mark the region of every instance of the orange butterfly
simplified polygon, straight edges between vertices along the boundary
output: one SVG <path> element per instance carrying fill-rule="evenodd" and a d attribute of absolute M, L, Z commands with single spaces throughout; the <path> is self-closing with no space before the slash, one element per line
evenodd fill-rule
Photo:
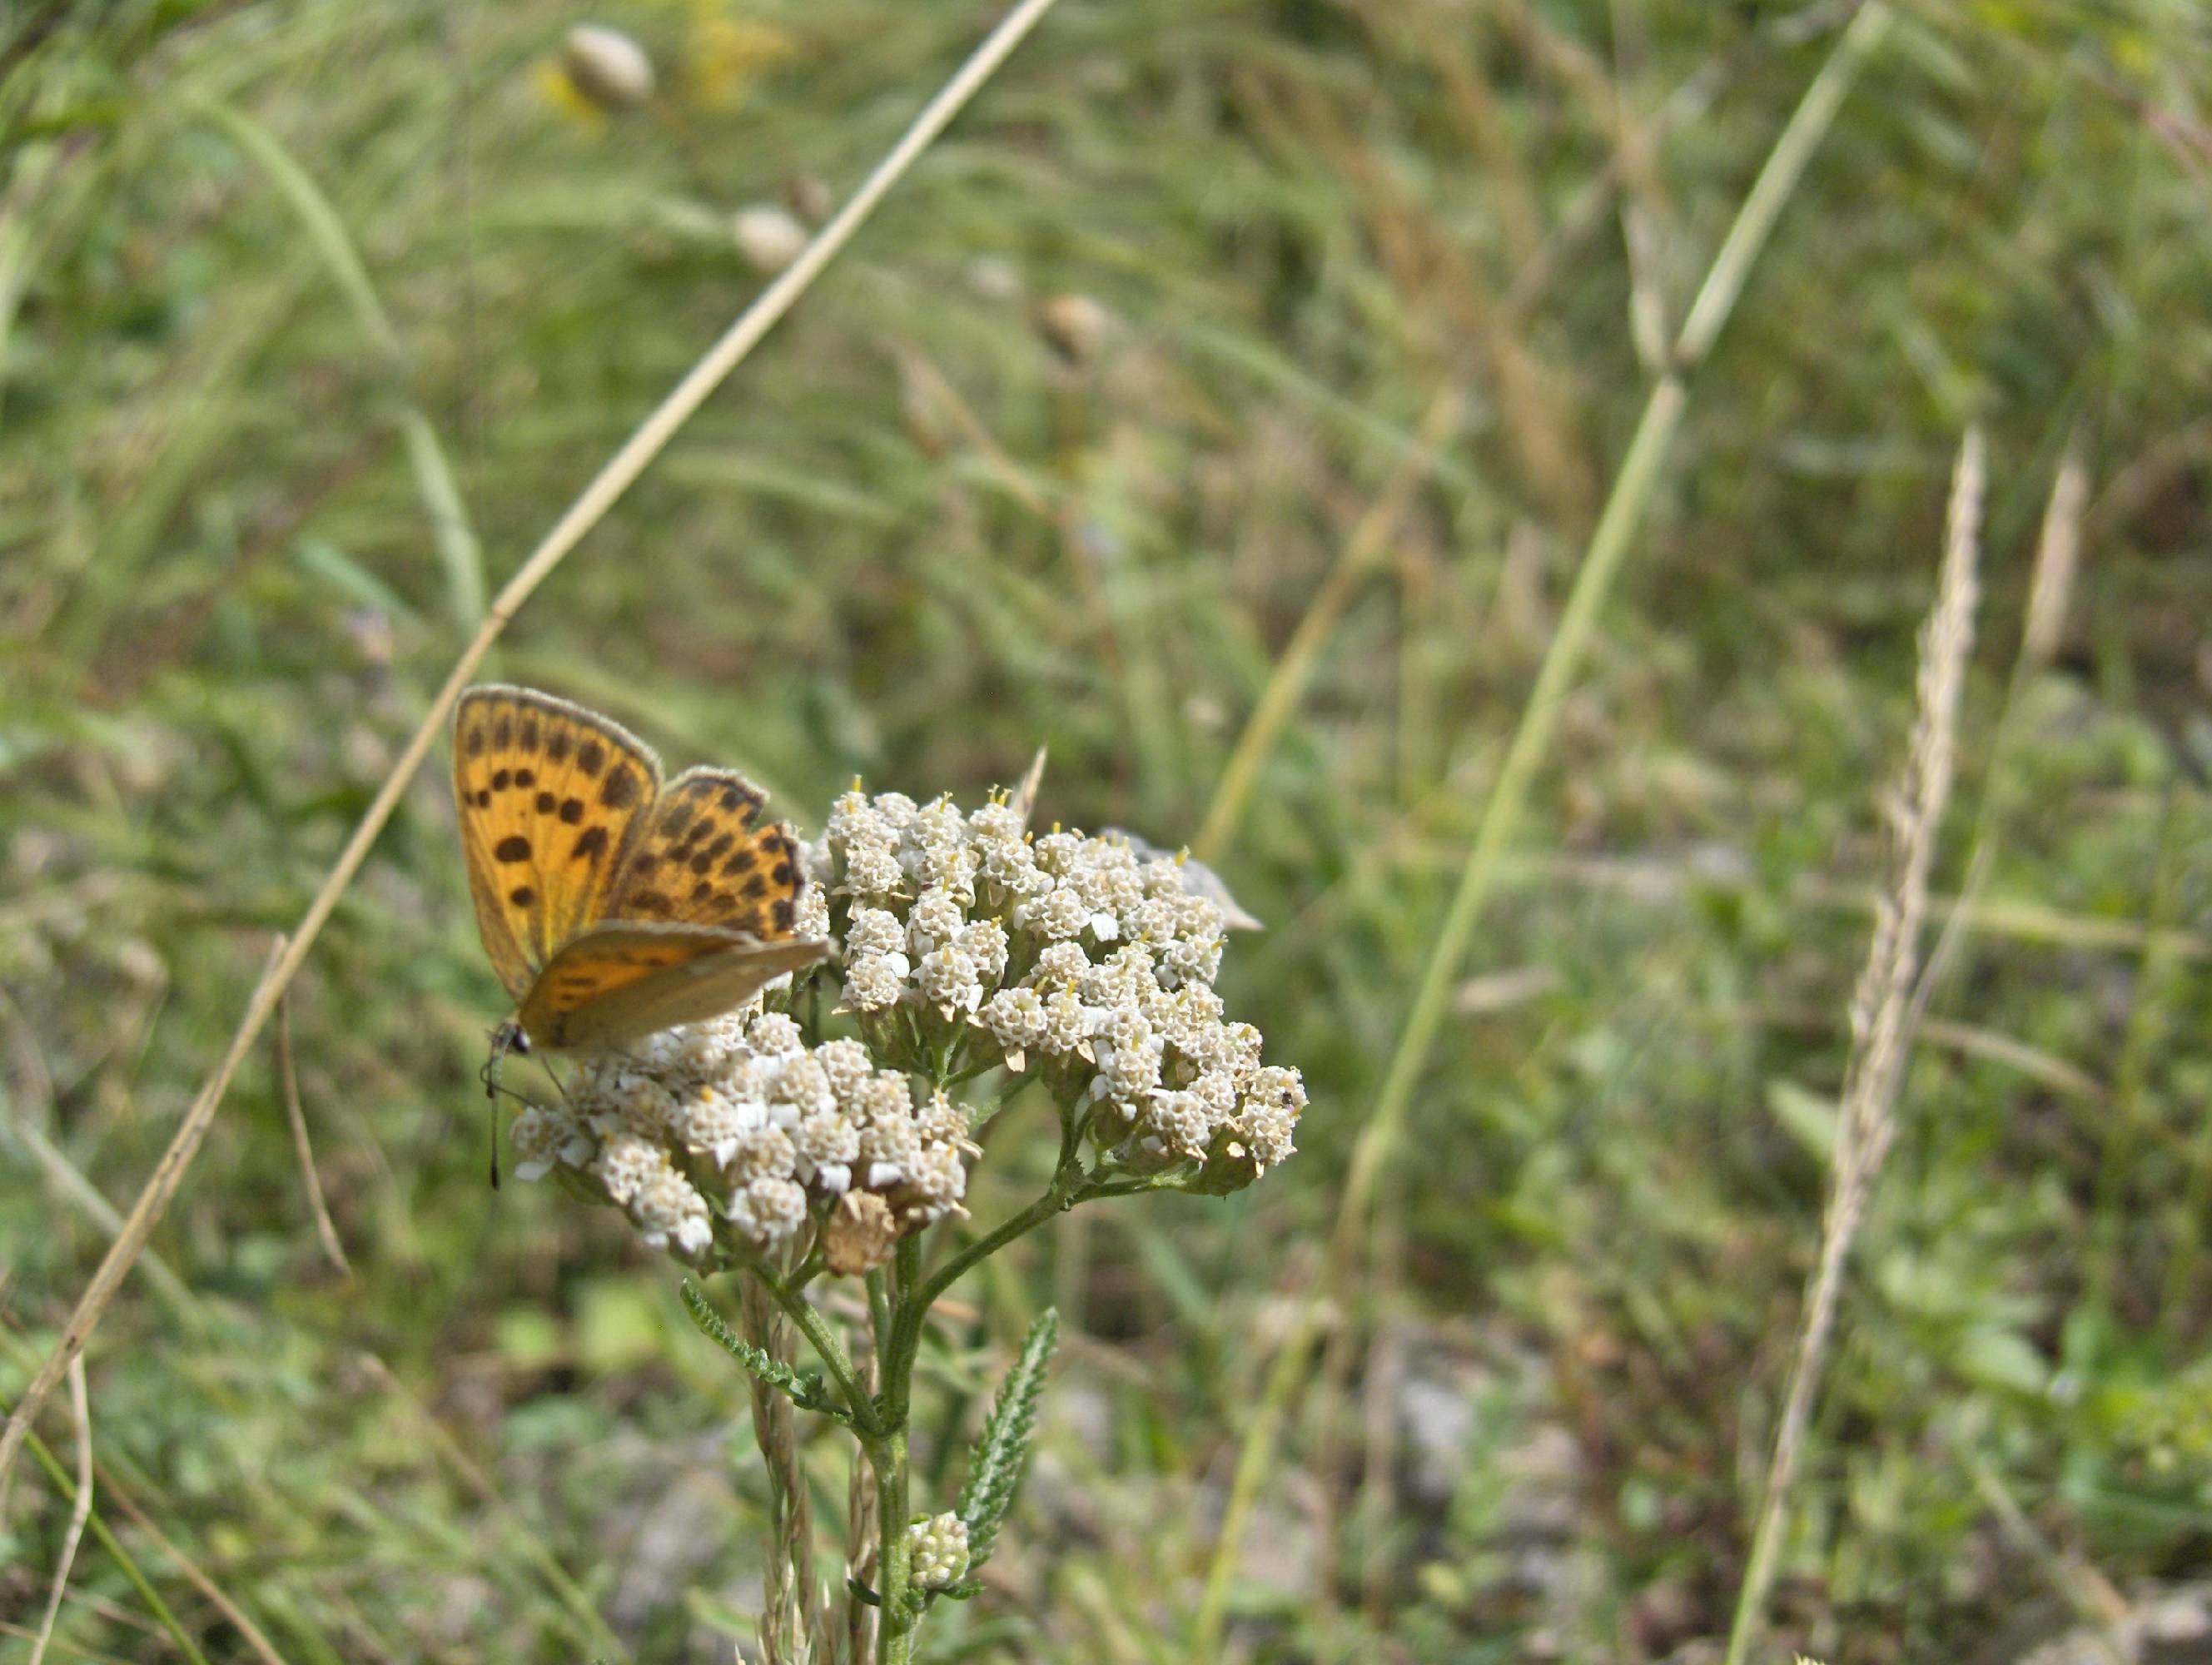
<path fill-rule="evenodd" d="M 814 964 L 829 951 L 825 940 L 792 937 L 803 884 L 796 844 L 784 823 L 754 824 L 765 795 L 734 771 L 695 767 L 664 785 L 657 756 L 615 722 L 567 702 L 523 688 L 484 684 L 466 690 L 458 704 L 453 734 L 454 793 L 474 903 L 484 947 L 517 1007 L 495 1042 L 495 1050 L 567 1049 L 619 1044 L 668 1028 L 714 1017 L 744 1003 L 776 976 Z"/>

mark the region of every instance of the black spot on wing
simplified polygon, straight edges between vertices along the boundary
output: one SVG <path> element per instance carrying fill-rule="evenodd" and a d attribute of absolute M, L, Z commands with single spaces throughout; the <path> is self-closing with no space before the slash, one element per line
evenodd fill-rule
<path fill-rule="evenodd" d="M 619 810 L 629 807 L 638 800 L 640 783 L 635 771 L 627 764 L 618 764 L 607 772 L 599 793 L 600 802 L 607 807 Z"/>

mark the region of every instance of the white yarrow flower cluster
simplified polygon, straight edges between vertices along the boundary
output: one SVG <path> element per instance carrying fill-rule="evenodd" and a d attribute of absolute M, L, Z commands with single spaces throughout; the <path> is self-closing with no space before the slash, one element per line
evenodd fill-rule
<path fill-rule="evenodd" d="M 1033 837 L 1012 805 L 999 799 L 967 815 L 945 799 L 924 805 L 896 792 L 868 796 L 856 786 L 836 802 L 823 838 L 805 854 L 833 931 L 842 925 L 843 1006 L 872 1035 L 912 1019 L 940 1044 L 959 1038 L 992 1048 L 1012 1071 L 1040 1070 L 1062 1095 L 1091 1109 L 1093 1139 L 1132 1165 L 1206 1164 L 1203 1188 L 1232 1189 L 1288 1157 L 1307 1096 L 1297 1070 L 1262 1065 L 1258 1031 L 1226 1020 L 1214 987 L 1228 924 L 1218 902 L 1187 884 L 1180 861 L 1139 852 L 1120 837 L 1087 837 L 1058 829 Z"/>
<path fill-rule="evenodd" d="M 666 1031 L 583 1061 L 567 1107 L 526 1109 L 514 1126 L 519 1175 L 528 1179 L 565 1167 L 628 1212 L 647 1243 L 696 1261 L 714 1242 L 717 1218 L 742 1242 L 765 1249 L 792 1237 L 817 1211 L 828 1214 L 851 1193 L 869 1194 L 868 1208 L 846 1207 L 845 1218 L 868 1222 L 886 1249 L 898 1237 L 958 1209 L 966 1185 L 968 1114 L 939 1094 L 917 1106 L 906 1074 L 877 1066 L 861 1042 L 845 1038 L 808 1048 L 795 1021 L 781 1012 L 752 1011 Z"/>
<path fill-rule="evenodd" d="M 812 880 L 799 896 L 795 931 L 842 940 L 835 1011 L 859 1036 L 810 1043 L 795 1018 L 762 1005 L 582 1058 L 564 1103 L 525 1109 L 512 1130 L 520 1177 L 550 1175 L 624 1209 L 646 1243 L 701 1267 L 791 1243 L 834 1273 L 857 1274 L 887 1263 L 899 1239 L 962 1207 L 971 1158 L 970 1113 L 931 1084 L 958 1084 L 1000 1069 L 1042 1082 L 1109 1170 L 1210 1193 L 1237 1190 L 1291 1155 L 1307 1092 L 1297 1070 L 1264 1063 L 1259 1031 L 1227 1019 L 1214 985 L 1230 922 L 1210 875 L 1115 835 L 1030 834 L 1022 813 L 1000 797 L 967 814 L 944 799 L 925 805 L 896 792 L 867 797 L 856 787 L 836 802 L 822 839 L 803 853 Z M 811 1023 L 830 1000 L 792 992 L 779 1005 L 807 999 Z"/>

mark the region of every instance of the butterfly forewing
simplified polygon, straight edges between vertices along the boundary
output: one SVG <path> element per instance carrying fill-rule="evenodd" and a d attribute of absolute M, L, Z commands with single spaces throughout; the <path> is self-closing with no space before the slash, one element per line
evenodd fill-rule
<path fill-rule="evenodd" d="M 534 971 L 548 965 L 561 945 L 603 917 L 636 832 L 659 796 L 660 766 L 652 751 L 612 721 L 532 690 L 484 684 L 465 693 L 457 709 L 453 742 L 455 793 L 473 898 L 486 950 L 510 994 L 520 1003 L 532 989 Z"/>
<path fill-rule="evenodd" d="M 462 696 L 453 732 L 454 785 L 472 892 L 486 949 L 517 1004 L 516 1024 L 532 1045 L 559 1050 L 615 1044 L 720 1014 L 748 1001 L 774 978 L 815 963 L 829 951 L 826 942 L 791 939 L 802 880 L 796 844 L 783 824 L 757 825 L 763 794 L 732 771 L 695 768 L 662 788 L 658 759 L 640 742 L 605 718 L 533 690 L 485 684 Z"/>
<path fill-rule="evenodd" d="M 560 950 L 522 1001 L 517 1021 L 535 1045 L 557 1049 L 619 1044 L 667 1028 L 714 1018 L 745 1002 L 774 978 L 816 963 L 828 950 L 819 939 L 769 942 L 709 926 L 646 921 L 609 921 L 586 931 Z"/>
<path fill-rule="evenodd" d="M 717 926 L 768 939 L 787 937 L 793 927 L 796 903 L 802 884 L 795 842 L 782 823 L 756 824 L 765 796 L 742 776 L 724 769 L 695 768 L 670 781 L 638 835 L 617 879 L 609 913 L 615 918 Z"/>

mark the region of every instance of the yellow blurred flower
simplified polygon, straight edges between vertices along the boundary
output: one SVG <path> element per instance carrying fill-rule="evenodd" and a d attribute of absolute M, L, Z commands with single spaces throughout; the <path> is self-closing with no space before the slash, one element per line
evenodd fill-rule
<path fill-rule="evenodd" d="M 687 53 L 688 84 L 693 102 L 705 111 L 726 111 L 739 106 L 752 84 L 767 71 L 795 55 L 798 46 L 788 34 L 770 24 L 738 16 L 727 0 L 691 0 L 690 34 Z"/>
<path fill-rule="evenodd" d="M 552 59 L 543 59 L 532 65 L 532 80 L 540 96 L 561 116 L 594 133 L 603 131 L 607 125 L 606 115 L 576 88 L 560 63 Z"/>

